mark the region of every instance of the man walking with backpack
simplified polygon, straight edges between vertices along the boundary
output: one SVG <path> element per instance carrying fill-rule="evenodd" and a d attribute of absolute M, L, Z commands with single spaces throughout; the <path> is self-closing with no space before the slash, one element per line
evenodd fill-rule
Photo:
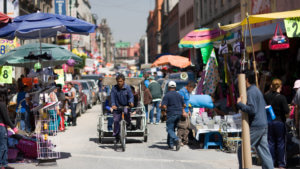
<path fill-rule="evenodd" d="M 149 87 L 148 87 L 151 93 L 152 97 L 152 108 L 150 112 L 150 124 L 153 124 L 154 109 L 156 108 L 156 120 L 155 124 L 158 125 L 160 121 L 161 113 L 160 107 L 159 107 L 161 102 L 162 94 L 162 89 L 160 85 L 157 81 L 155 81 L 153 76 L 152 75 L 149 79 L 150 83 L 149 82 Z"/>

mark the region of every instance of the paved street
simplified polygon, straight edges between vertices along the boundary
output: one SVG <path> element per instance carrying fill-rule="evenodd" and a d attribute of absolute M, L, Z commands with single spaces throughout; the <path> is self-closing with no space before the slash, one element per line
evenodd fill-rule
<path fill-rule="evenodd" d="M 179 152 L 167 150 L 166 139 L 165 123 L 158 125 L 150 125 L 149 128 L 150 135 L 147 143 L 142 143 L 142 138 L 128 141 L 126 152 L 114 152 L 112 141 L 106 141 L 105 144 L 99 144 L 97 137 L 97 119 L 101 105 L 97 105 L 78 118 L 78 125 L 75 127 L 69 127 L 67 131 L 59 134 L 61 145 L 62 159 L 57 160 L 57 165 L 48 167 L 42 166 L 36 166 L 36 163 L 28 164 L 10 164 L 17 169 L 50 168 L 72 169 L 70 168 L 81 169 L 94 169 L 98 168 L 111 169 L 138 169 L 142 168 L 147 169 L 153 168 L 158 169 L 196 169 L 194 168 L 209 169 L 215 168 L 220 169 L 234 169 L 238 168 L 238 164 L 236 154 L 227 154 L 213 149 L 209 150 L 197 149 L 191 149 L 186 146 L 181 148 Z"/>

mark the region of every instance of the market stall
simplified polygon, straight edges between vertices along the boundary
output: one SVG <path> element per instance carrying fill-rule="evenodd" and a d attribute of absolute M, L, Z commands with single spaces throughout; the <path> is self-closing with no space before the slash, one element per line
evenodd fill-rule
<path fill-rule="evenodd" d="M 69 16 L 38 12 L 36 13 L 20 16 L 13 19 L 13 21 L 0 29 L 0 38 L 13 39 L 16 37 L 23 40 L 30 39 L 40 39 L 40 44 L 29 44 L 13 50 L 0 58 L 0 64 L 24 67 L 31 69 L 26 78 L 19 78 L 21 79 L 19 84 L 26 82 L 28 96 L 32 99 L 30 105 L 30 112 L 33 112 L 34 116 L 35 129 L 34 134 L 24 132 L 24 136 L 16 141 L 21 145 L 17 148 L 25 153 L 25 157 L 35 158 L 39 159 L 39 163 L 54 161 L 60 157 L 59 146 L 59 137 L 57 133 L 60 118 L 57 114 L 57 110 L 59 102 L 53 99 L 52 95 L 56 95 L 53 91 L 57 88 L 53 85 L 58 76 L 54 71 L 54 66 L 61 65 L 71 59 L 77 62 L 81 62 L 83 60 L 74 54 L 61 47 L 54 45 L 41 43 L 41 38 L 51 37 L 55 36 L 59 33 L 70 33 L 87 35 L 95 30 L 96 26 L 80 19 Z M 16 118 L 21 117 L 22 115 L 17 106 Z"/>

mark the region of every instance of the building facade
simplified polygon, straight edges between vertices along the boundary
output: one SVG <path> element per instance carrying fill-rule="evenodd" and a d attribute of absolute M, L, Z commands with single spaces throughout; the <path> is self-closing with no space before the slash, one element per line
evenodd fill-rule
<path fill-rule="evenodd" d="M 194 0 L 179 0 L 178 8 L 179 16 L 179 36 L 180 40 L 182 38 L 188 33 L 194 29 Z"/>
<path fill-rule="evenodd" d="M 162 6 L 163 0 L 156 0 L 155 4 L 155 8 L 154 10 L 149 12 L 148 20 L 147 25 L 147 31 L 146 29 L 148 40 L 148 47 L 149 57 L 149 61 L 152 62 L 154 61 L 156 56 L 161 53 L 161 18 Z"/>
<path fill-rule="evenodd" d="M 162 30 L 161 28 L 162 38 L 161 42 L 162 44 L 162 53 L 167 53 L 178 54 L 179 52 L 178 46 L 179 40 L 179 33 L 178 8 L 178 4 L 179 0 L 164 0 L 163 4 L 162 17 Z"/>
<path fill-rule="evenodd" d="M 103 43 L 103 49 L 101 51 L 103 60 L 106 62 L 108 62 L 112 63 L 114 60 L 114 41 L 112 35 L 111 29 L 108 24 L 106 19 L 102 19 L 100 24 L 98 26 L 99 30 L 103 37 L 103 38 L 101 43 Z"/>
<path fill-rule="evenodd" d="M 194 24 L 195 28 L 207 27 L 208 28 L 217 28 L 219 22 L 222 25 L 230 24 L 241 20 L 241 5 L 240 0 L 194 0 L 195 16 L 195 22 Z"/>

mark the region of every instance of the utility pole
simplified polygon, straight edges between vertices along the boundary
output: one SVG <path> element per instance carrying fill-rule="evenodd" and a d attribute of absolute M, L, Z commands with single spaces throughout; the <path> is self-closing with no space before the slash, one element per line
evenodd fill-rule
<path fill-rule="evenodd" d="M 148 40 L 146 35 L 145 37 L 145 44 L 144 42 L 145 46 L 145 64 L 148 64 Z"/>
<path fill-rule="evenodd" d="M 3 13 L 6 14 L 7 14 L 7 0 L 3 0 Z"/>
<path fill-rule="evenodd" d="M 71 17 L 72 15 L 72 10 L 71 12 L 72 6 L 72 0 L 69 0 L 69 12 Z M 72 33 L 70 33 L 70 51 L 72 52 L 73 47 L 72 46 Z"/>

